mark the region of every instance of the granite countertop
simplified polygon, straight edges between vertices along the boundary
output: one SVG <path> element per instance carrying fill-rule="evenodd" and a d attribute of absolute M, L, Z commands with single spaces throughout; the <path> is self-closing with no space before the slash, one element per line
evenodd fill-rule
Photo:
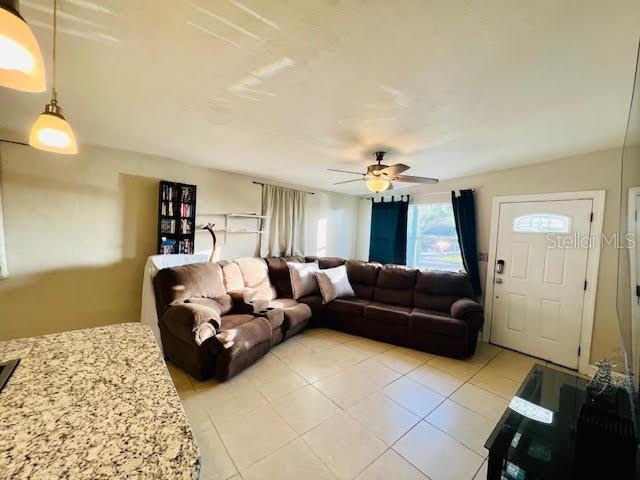
<path fill-rule="evenodd" d="M 129 323 L 0 342 L 0 362 L 21 357 L 20 363 L 0 394 L 0 479 L 111 479 L 118 478 L 141 479 L 192 479 L 198 477 L 200 467 L 199 452 L 183 409 L 150 329 L 139 323 Z"/>

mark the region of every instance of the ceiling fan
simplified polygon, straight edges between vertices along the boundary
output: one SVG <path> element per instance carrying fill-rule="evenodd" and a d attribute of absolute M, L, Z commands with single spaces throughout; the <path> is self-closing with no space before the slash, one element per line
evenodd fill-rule
<path fill-rule="evenodd" d="M 376 151 L 373 154 L 377 163 L 367 166 L 367 174 L 363 173 L 334 169 L 327 169 L 330 171 L 360 175 L 363 177 L 361 178 L 333 183 L 336 185 L 365 180 L 368 189 L 376 194 L 393 188 L 393 181 L 399 182 L 429 184 L 435 184 L 439 182 L 439 179 L 425 177 L 400 175 L 411 167 L 400 163 L 389 166 L 382 164 L 383 159 L 387 152 L 383 151 Z"/>

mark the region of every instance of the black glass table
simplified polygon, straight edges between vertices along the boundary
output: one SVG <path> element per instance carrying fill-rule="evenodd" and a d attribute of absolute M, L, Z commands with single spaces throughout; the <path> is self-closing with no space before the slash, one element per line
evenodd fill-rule
<path fill-rule="evenodd" d="M 620 465 L 619 458 L 613 459 L 609 457 L 607 445 L 615 451 L 617 456 L 633 449 L 628 437 L 621 443 L 616 435 L 603 436 L 599 430 L 601 418 L 599 409 L 593 423 L 593 405 L 587 399 L 587 388 L 588 380 L 541 365 L 535 365 L 523 383 L 484 446 L 489 450 L 487 478 L 515 480 L 595 478 L 591 469 L 589 476 L 585 477 L 585 469 L 602 468 L 611 473 L 607 466 L 610 460 L 617 470 Z M 616 389 L 606 419 L 614 418 L 633 431 L 630 415 L 630 400 L 624 389 Z M 623 468 L 633 468 L 624 463 Z M 605 445 L 598 441 L 606 439 Z M 593 424 L 599 426 L 594 431 Z"/>

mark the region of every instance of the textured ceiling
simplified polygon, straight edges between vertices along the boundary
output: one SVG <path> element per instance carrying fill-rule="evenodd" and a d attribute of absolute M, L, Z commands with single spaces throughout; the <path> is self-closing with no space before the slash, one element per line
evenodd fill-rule
<path fill-rule="evenodd" d="M 408 174 L 450 178 L 622 145 L 629 106 L 640 22 L 640 3 L 634 0 L 438 1 L 240 0 L 61 0 L 58 89 L 60 100 L 81 144 L 95 144 L 167 156 L 187 162 L 324 189 L 350 176 L 327 172 L 326 168 L 361 169 L 369 162 L 364 153 L 384 145 L 397 153 L 386 163 L 401 161 L 412 166 Z M 0 126 L 26 139 L 30 125 L 48 100 L 48 94 L 31 95 L 0 89 Z M 20 9 L 37 34 L 50 71 L 51 0 L 22 0 Z M 364 193 L 364 186 L 358 183 L 334 188 L 349 193 Z"/>

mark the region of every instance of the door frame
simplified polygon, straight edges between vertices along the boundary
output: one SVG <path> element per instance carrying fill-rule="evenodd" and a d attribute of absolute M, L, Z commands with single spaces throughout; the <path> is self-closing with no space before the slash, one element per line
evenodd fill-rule
<path fill-rule="evenodd" d="M 600 237 L 603 231 L 606 190 L 593 190 L 587 191 L 499 196 L 493 197 L 490 234 L 490 243 L 485 284 L 484 306 L 485 310 L 485 322 L 483 328 L 483 341 L 489 342 L 492 323 L 492 311 L 494 292 L 494 285 L 496 254 L 498 239 L 498 225 L 501 205 L 505 203 L 558 201 L 569 200 L 593 200 L 593 221 L 591 227 L 591 237 Z M 587 287 L 584 294 L 580 334 L 580 354 L 578 360 L 578 372 L 583 373 L 589 373 L 591 347 L 592 339 L 600 255 L 600 247 L 598 244 L 597 248 L 591 247 L 588 252 L 586 273 Z"/>
<path fill-rule="evenodd" d="M 637 229 L 636 224 L 640 219 L 636 219 L 636 206 L 637 198 L 640 197 L 640 186 L 629 188 L 628 193 L 627 207 L 628 219 L 627 232 L 633 232 L 634 236 L 634 241 L 629 245 L 630 275 L 631 312 L 632 346 L 640 345 L 640 306 L 637 301 L 636 296 L 636 285 L 639 285 L 638 280 L 638 260 L 637 256 L 640 251 L 637 244 L 639 240 L 636 236 Z M 637 352 L 632 351 L 628 354 L 632 356 L 631 362 L 631 366 L 634 372 L 638 372 L 638 368 L 640 368 L 640 358 L 638 358 Z"/>

